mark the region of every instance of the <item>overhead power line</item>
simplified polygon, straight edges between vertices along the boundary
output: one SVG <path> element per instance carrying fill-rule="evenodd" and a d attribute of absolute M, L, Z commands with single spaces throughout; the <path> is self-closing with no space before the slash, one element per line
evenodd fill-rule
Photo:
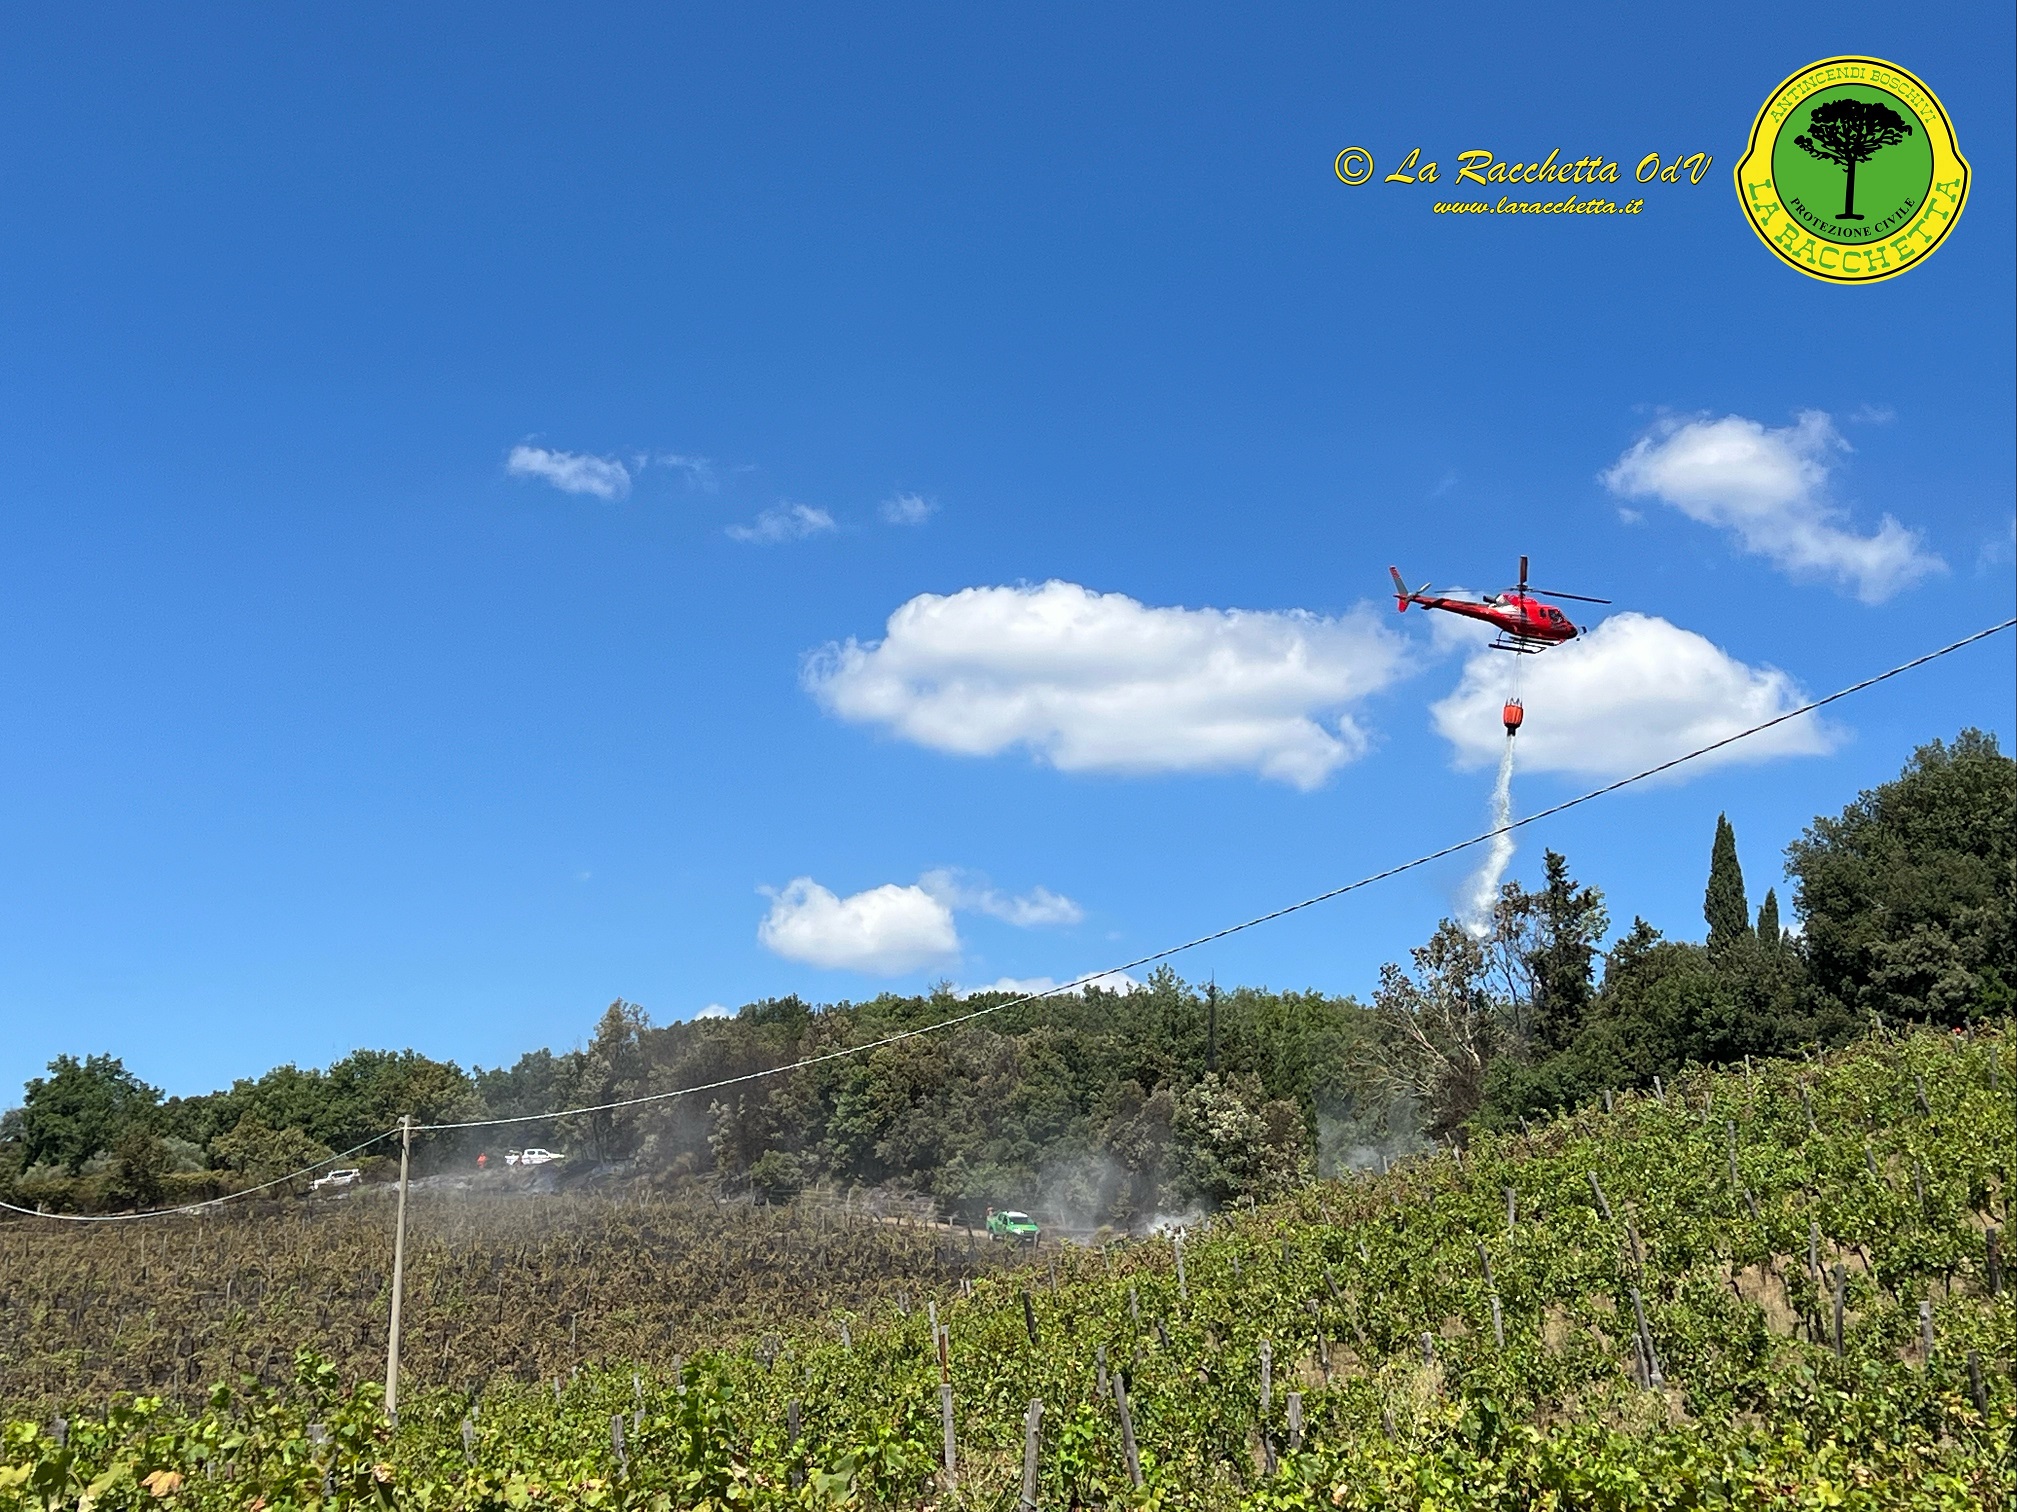
<path fill-rule="evenodd" d="M 192 1214 L 277 1187 L 349 1158 L 399 1132 L 397 1128 L 376 1134 L 346 1150 L 284 1175 L 219 1197 L 182 1205 L 129 1213 L 90 1215 L 45 1212 L 0 1201 L 0 1209 L 29 1216 L 79 1223 L 111 1223 L 179 1214 Z"/>
<path fill-rule="evenodd" d="M 1867 689 L 2016 625 L 2012 618 L 1765 721 L 1664 762 L 1490 830 L 1305 899 L 1074 980 L 934 1022 L 778 1066 L 673 1091 L 645 1095 L 561 1112 L 415 1126 L 423 1132 L 500 1126 L 617 1110 L 720 1090 L 853 1056 L 953 1027 L 1046 998 L 1078 991 L 1105 978 L 1148 965 L 1279 919 L 1431 863 L 1653 777 Z"/>
<path fill-rule="evenodd" d="M 860 1055 L 1056 996 L 1077 992 L 1105 978 L 1150 965 L 1302 911 L 1419 868 L 1657 776 L 1844 699 L 2016 626 L 2016 617 L 1984 629 L 1764 721 L 1670 759 L 1486 831 L 1285 906 L 1073 980 L 854 1045 L 772 1067 L 680 1089 L 541 1113 L 413 1126 L 413 1132 L 445 1132 L 526 1124 L 628 1109 L 726 1089 Z M 283 1184 L 359 1152 L 401 1132 L 396 1128 L 381 1132 L 348 1151 L 256 1187 L 201 1203 L 127 1214 L 81 1215 L 42 1213 L 2 1202 L 0 1207 L 27 1216 L 86 1222 L 118 1222 L 200 1211 Z"/>

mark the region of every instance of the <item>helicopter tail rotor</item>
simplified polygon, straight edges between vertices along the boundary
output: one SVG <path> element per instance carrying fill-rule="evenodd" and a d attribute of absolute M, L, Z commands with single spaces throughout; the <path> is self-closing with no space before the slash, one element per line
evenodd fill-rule
<path fill-rule="evenodd" d="M 1431 585 L 1426 580 L 1418 589 L 1410 590 L 1396 567 L 1390 566 L 1390 574 L 1394 583 L 1398 612 L 1405 612 L 1410 602 L 1418 601 Z"/>

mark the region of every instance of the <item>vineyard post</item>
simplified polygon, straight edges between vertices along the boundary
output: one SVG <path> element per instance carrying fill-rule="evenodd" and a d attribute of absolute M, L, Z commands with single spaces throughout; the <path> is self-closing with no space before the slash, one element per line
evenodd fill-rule
<path fill-rule="evenodd" d="M 1259 1391 L 1260 1411 L 1264 1416 L 1270 1410 L 1272 1394 L 1272 1356 L 1271 1341 L 1264 1338 L 1259 1343 L 1259 1360 L 1260 1380 Z"/>
<path fill-rule="evenodd" d="M 1032 1348 L 1036 1348 L 1039 1342 L 1038 1333 L 1031 1297 L 1028 1290 L 1024 1289 L 1021 1295 L 1022 1307 L 1028 1338 Z"/>
<path fill-rule="evenodd" d="M 1041 1399 L 1032 1399 L 1026 1411 L 1024 1426 L 1025 1436 L 1022 1476 L 1018 1512 L 1037 1512 L 1039 1465 L 1040 1429 L 1043 1407 Z"/>
<path fill-rule="evenodd" d="M 1103 1343 L 1096 1348 L 1097 1393 L 1104 1397 L 1108 1392 L 1107 1349 Z"/>
<path fill-rule="evenodd" d="M 1613 1222 L 1613 1214 L 1602 1189 L 1594 1172 L 1589 1172 L 1588 1177 L 1589 1183 L 1595 1197 L 1599 1211 L 1605 1222 Z"/>
<path fill-rule="evenodd" d="M 1287 1394 L 1287 1419 L 1289 1448 L 1292 1453 L 1300 1451 L 1303 1435 L 1303 1397 L 1301 1392 L 1292 1392 Z"/>
<path fill-rule="evenodd" d="M 1495 1290 L 1490 1296 L 1490 1303 L 1496 1347 L 1503 1352 L 1505 1345 L 1505 1339 L 1501 1303 L 1498 1295 Z"/>
<path fill-rule="evenodd" d="M 1656 1073 L 1653 1078 L 1653 1087 L 1657 1101 L 1664 1103 L 1664 1089 L 1661 1077 Z"/>
<path fill-rule="evenodd" d="M 1122 1374 L 1116 1373 L 1113 1380 L 1115 1398 L 1122 1435 L 1124 1453 L 1132 1484 L 1137 1490 L 1144 1484 L 1140 1466 L 1133 1422 L 1127 1399 L 1126 1383 Z"/>
<path fill-rule="evenodd" d="M 1183 1251 L 1183 1235 L 1179 1232 L 1173 1239 L 1175 1266 L 1179 1289 L 1180 1300 L 1187 1302 L 1188 1296 Z"/>
<path fill-rule="evenodd" d="M 404 1227 L 407 1199 L 411 1140 L 413 1121 L 408 1113 L 401 1118 L 401 1155 L 395 1226 L 395 1242 L 391 1290 L 387 1364 L 384 1403 L 386 1414 L 396 1421 L 398 1402 L 398 1380 L 403 1282 Z"/>
<path fill-rule="evenodd" d="M 940 1391 L 943 1434 L 943 1456 L 944 1472 L 948 1488 L 956 1482 L 956 1449 L 954 1419 L 953 1392 L 949 1370 L 949 1329 L 940 1326 L 934 1320 L 933 1327 L 941 1375 Z"/>
<path fill-rule="evenodd" d="M 1509 1185 L 1504 1188 L 1506 1207 L 1506 1219 L 1509 1235 L 1515 1230 L 1517 1219 L 1517 1198 L 1515 1189 Z"/>
<path fill-rule="evenodd" d="M 1833 1267 L 1833 1348 L 1839 1359 L 1844 1353 L 1844 1322 L 1846 1279 L 1846 1270 L 1844 1264 L 1838 1263 Z"/>
<path fill-rule="evenodd" d="M 1918 1305 L 1922 1350 L 1926 1366 L 1930 1368 L 1934 1347 L 1934 1333 L 1933 1310 L 1931 1301 L 1921 1301 Z"/>
<path fill-rule="evenodd" d="M 1987 1396 L 1981 1368 L 1980 1356 L 1978 1350 L 1970 1349 L 1967 1356 L 1967 1361 L 1971 1398 L 1978 1414 L 1986 1418 L 1988 1410 Z"/>
<path fill-rule="evenodd" d="M 1641 1347 L 1644 1353 L 1647 1369 L 1647 1382 L 1649 1387 L 1656 1389 L 1664 1385 L 1664 1377 L 1652 1342 L 1640 1292 L 1634 1285 L 1630 1290 Z"/>
<path fill-rule="evenodd" d="M 794 1396 L 787 1402 L 787 1427 L 788 1449 L 796 1460 L 802 1425 L 800 1400 Z M 795 1489 L 803 1479 L 803 1471 L 794 1463 L 788 1475 L 789 1484 Z"/>
<path fill-rule="evenodd" d="M 1992 1297 L 2000 1295 L 2001 1289 L 2001 1278 L 2000 1236 L 1998 1228 L 1990 1227 L 1986 1232 L 1987 1279 L 1989 1292 Z"/>

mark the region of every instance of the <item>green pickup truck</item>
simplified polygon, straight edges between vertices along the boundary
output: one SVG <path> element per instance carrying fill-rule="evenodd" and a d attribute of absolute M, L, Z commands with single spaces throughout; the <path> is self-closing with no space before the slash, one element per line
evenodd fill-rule
<path fill-rule="evenodd" d="M 1036 1241 L 1040 1232 L 1038 1224 L 1025 1213 L 1013 1210 L 998 1211 L 989 1207 L 986 1218 L 986 1229 L 991 1238 Z"/>

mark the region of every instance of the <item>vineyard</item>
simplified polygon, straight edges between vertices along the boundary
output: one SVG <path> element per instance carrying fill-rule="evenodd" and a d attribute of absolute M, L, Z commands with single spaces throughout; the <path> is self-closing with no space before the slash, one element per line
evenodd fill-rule
<path fill-rule="evenodd" d="M 963 1235 L 882 1225 L 820 1234 L 804 1218 L 745 1210 L 703 1225 L 642 1204 L 538 1217 L 505 1240 L 483 1215 L 416 1222 L 402 1410 L 390 1428 L 373 1380 L 386 1252 L 383 1214 L 249 1219 L 227 1239 L 197 1224 L 139 1236 L 6 1231 L 6 1397 L 33 1409 L 6 1428 L 0 1507 L 559 1507 L 1012 1506 L 1323 1507 L 2001 1507 L 2017 1487 L 2017 1310 L 2003 1256 L 2017 1069 L 2004 1032 L 1874 1038 L 1829 1058 L 1696 1073 L 1372 1177 L 1318 1185 L 1188 1235 L 1073 1249 L 1012 1266 L 970 1260 Z"/>
<path fill-rule="evenodd" d="M 780 1208 L 657 1195 L 474 1196 L 417 1191 L 409 1209 L 406 1263 L 404 1377 L 417 1386 L 473 1386 L 495 1378 L 541 1379 L 599 1359 L 648 1360 L 720 1346 L 822 1316 L 973 1277 L 1014 1257 L 960 1231 L 920 1224 L 914 1214 L 810 1200 Z M 295 1200 L 133 1225 L 0 1225 L 0 1400 L 17 1409 L 54 1412 L 65 1402 L 137 1391 L 200 1407 L 211 1383 L 248 1377 L 270 1385 L 292 1380 L 295 1351 L 307 1348 L 351 1380 L 383 1375 L 388 1315 L 392 1200 L 382 1188 L 335 1201 Z"/>

